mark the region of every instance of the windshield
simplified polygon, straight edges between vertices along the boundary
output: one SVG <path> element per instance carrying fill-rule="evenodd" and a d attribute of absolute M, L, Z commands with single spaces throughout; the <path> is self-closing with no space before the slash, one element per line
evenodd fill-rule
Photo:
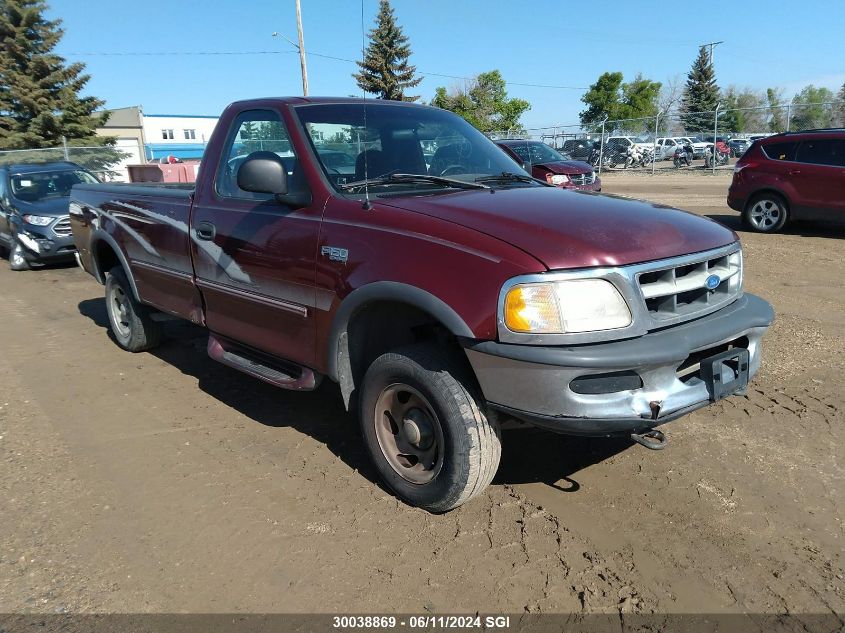
<path fill-rule="evenodd" d="M 89 173 L 81 170 L 63 170 L 61 171 L 49 171 L 24 174 L 13 174 L 10 178 L 11 192 L 14 197 L 25 202 L 35 202 L 43 199 L 68 197 L 72 186 L 81 183 L 97 183 L 97 179 Z"/>
<path fill-rule="evenodd" d="M 525 141 L 527 142 L 509 143 L 505 144 L 509 149 L 519 156 L 522 161 L 532 164 L 538 164 L 568 160 L 570 159 L 544 143 L 536 141 Z"/>
<path fill-rule="evenodd" d="M 394 173 L 441 177 L 472 183 L 481 178 L 500 175 L 505 172 L 528 176 L 508 155 L 462 118 L 441 109 L 379 103 L 366 104 L 366 113 L 363 103 L 297 105 L 295 111 L 310 138 L 326 176 L 335 188 L 343 191 L 351 183 L 382 178 L 385 182 L 371 183 L 370 192 L 384 193 L 417 189 L 448 189 L 447 183 L 421 179 L 400 181 L 383 178 Z M 496 184 L 501 187 L 536 186 L 535 183 L 509 179 Z"/>

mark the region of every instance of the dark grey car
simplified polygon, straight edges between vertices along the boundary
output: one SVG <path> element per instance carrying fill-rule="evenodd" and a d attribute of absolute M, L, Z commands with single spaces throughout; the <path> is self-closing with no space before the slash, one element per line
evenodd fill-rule
<path fill-rule="evenodd" d="M 751 140 L 740 138 L 734 138 L 729 141 L 728 144 L 731 150 L 733 156 L 737 157 L 741 157 L 747 150 L 750 146 L 752 142 Z"/>
<path fill-rule="evenodd" d="M 69 195 L 73 184 L 98 182 L 97 178 L 83 167 L 71 162 L 54 162 L 50 163 L 0 165 L 0 247 L 7 249 L 10 266 L 13 270 L 23 270 L 35 263 L 50 263 L 70 260 L 74 258 L 75 250 L 69 219 Z"/>

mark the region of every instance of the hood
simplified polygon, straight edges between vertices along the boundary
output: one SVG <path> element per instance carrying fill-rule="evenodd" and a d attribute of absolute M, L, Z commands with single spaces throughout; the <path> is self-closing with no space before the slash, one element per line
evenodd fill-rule
<path fill-rule="evenodd" d="M 19 211 L 21 215 L 29 214 L 56 217 L 69 216 L 69 197 L 59 197 L 57 198 L 48 198 L 33 202 L 28 202 L 15 198 L 14 205 Z"/>
<path fill-rule="evenodd" d="M 549 269 L 626 265 L 693 253 L 727 245 L 738 239 L 733 231 L 711 220 L 683 211 L 652 203 L 614 196 L 549 187 L 502 189 L 490 191 L 470 190 L 423 196 L 381 199 L 379 203 L 452 222 L 494 237 L 513 245 L 538 259 Z"/>
<path fill-rule="evenodd" d="M 555 174 L 576 174 L 589 173 L 593 171 L 593 167 L 585 162 L 572 160 L 570 161 L 559 161 L 543 163 L 534 163 L 533 166 Z"/>

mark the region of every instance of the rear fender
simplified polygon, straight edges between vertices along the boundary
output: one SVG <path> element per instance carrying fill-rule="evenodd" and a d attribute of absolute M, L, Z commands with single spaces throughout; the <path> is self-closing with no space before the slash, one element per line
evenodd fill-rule
<path fill-rule="evenodd" d="M 108 233 L 101 229 L 96 229 L 91 233 L 90 248 L 92 259 L 93 275 L 101 284 L 105 284 L 108 270 L 101 270 L 101 263 L 97 255 L 101 243 L 105 243 L 109 246 L 116 256 L 125 273 L 131 287 L 132 292 L 135 299 L 140 303 L 140 298 L 132 271 L 126 258 L 115 239 Z"/>

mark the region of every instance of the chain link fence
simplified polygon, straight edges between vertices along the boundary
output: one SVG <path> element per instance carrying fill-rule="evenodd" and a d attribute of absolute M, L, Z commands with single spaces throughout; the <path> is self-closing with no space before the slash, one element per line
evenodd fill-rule
<path fill-rule="evenodd" d="M 47 148 L 0 151 L 0 164 L 43 163 L 50 162 L 69 161 L 77 164 L 96 174 L 102 181 L 125 180 L 125 170 L 120 163 L 129 155 L 116 147 L 100 146 L 81 147 L 67 146 Z"/>
<path fill-rule="evenodd" d="M 521 139 L 542 141 L 573 159 L 591 163 L 599 173 L 606 171 L 633 171 L 641 173 L 653 173 L 673 170 L 730 171 L 737 160 L 756 139 L 782 132 L 845 126 L 845 106 L 837 102 L 810 104 L 796 104 L 792 102 L 757 108 L 727 109 L 690 113 L 668 112 L 645 118 L 617 120 L 607 120 L 588 128 L 580 124 L 557 125 L 519 130 L 507 130 L 488 133 L 491 139 Z"/>

